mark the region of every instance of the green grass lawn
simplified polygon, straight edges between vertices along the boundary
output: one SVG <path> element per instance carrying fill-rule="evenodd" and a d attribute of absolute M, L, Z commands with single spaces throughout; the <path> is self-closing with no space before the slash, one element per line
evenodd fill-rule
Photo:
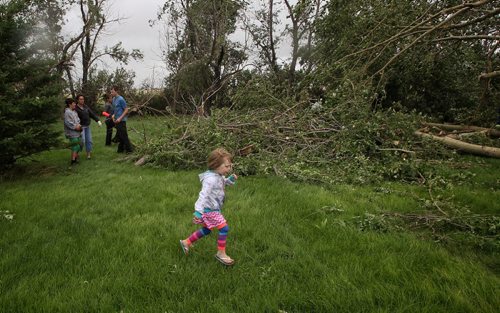
<path fill-rule="evenodd" d="M 216 246 L 215 234 L 196 243 L 188 257 L 181 252 L 179 241 L 197 228 L 191 224 L 192 212 L 200 187 L 196 171 L 174 172 L 148 167 L 135 167 L 133 163 L 120 161 L 121 155 L 115 154 L 116 147 L 104 147 L 104 128 L 98 128 L 92 125 L 95 144 L 94 158 L 69 169 L 69 150 L 53 150 L 36 157 L 36 162 L 25 165 L 17 176 L 12 175 L 0 181 L 0 312 L 479 312 L 496 312 L 500 306 L 500 278 L 472 252 L 454 253 L 439 243 L 421 239 L 416 233 L 360 231 L 352 221 L 358 215 L 388 211 L 409 212 L 419 210 L 421 203 L 409 194 L 425 196 L 427 190 L 415 185 L 388 184 L 383 187 L 395 192 L 388 193 L 376 192 L 376 186 L 339 186 L 329 189 L 317 186 L 298 184 L 274 177 L 240 177 L 236 186 L 228 189 L 224 212 L 230 227 L 227 251 L 237 262 L 232 268 L 226 268 L 215 260 Z M 499 214 L 500 193 L 498 185 L 499 160 L 482 161 L 470 170 L 480 182 L 473 187 L 459 186 L 445 190 L 457 202 L 479 212 Z M 139 131 L 143 128 L 161 132 L 156 121 L 132 119 L 128 126 Z M 139 142 L 144 137 L 131 129 L 132 142 Z"/>

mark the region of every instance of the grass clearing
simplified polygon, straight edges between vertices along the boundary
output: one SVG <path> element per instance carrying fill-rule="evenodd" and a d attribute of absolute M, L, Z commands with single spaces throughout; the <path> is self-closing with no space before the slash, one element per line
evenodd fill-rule
<path fill-rule="evenodd" d="M 337 186 L 332 189 L 290 182 L 276 177 L 241 177 L 234 188 L 228 188 L 225 215 L 229 222 L 228 253 L 237 261 L 233 268 L 225 268 L 215 260 L 216 234 L 197 242 L 188 257 L 182 254 L 177 241 L 196 229 L 190 222 L 193 206 L 200 188 L 196 171 L 173 172 L 150 167 L 137 167 L 129 162 L 121 162 L 115 148 L 104 147 L 104 129 L 92 124 L 95 144 L 94 157 L 69 170 L 69 150 L 55 150 L 41 154 L 36 163 L 21 167 L 23 172 L 0 181 L 0 211 L 13 214 L 12 221 L 0 215 L 0 312 L 280 312 L 490 312 L 496 312 L 500 304 L 500 280 L 493 267 L 498 266 L 498 252 L 484 256 L 468 250 L 454 252 L 435 242 L 423 240 L 416 233 L 360 231 L 354 222 L 355 217 L 365 213 L 396 212 L 413 212 L 422 208 L 421 199 L 427 196 L 427 190 L 419 186 L 388 183 L 381 186 Z M 442 187 L 442 195 L 457 205 L 463 205 L 478 213 L 499 213 L 498 201 L 500 197 L 498 177 L 500 161 L 469 158 L 471 166 L 466 171 L 475 184 Z M 161 131 L 156 119 L 131 119 L 129 125 L 134 129 L 146 128 Z M 129 131 L 133 143 L 143 138 L 140 133 Z"/>

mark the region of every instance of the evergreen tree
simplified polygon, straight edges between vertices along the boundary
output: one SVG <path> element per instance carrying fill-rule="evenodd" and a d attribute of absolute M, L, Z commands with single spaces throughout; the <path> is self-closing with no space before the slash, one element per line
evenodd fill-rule
<path fill-rule="evenodd" d="M 1 61 L 0 66 L 0 169 L 14 164 L 17 159 L 49 149 L 57 144 L 60 130 L 52 124 L 57 121 L 62 109 L 60 94 L 61 89 L 59 77 L 51 70 L 52 60 L 48 59 L 43 39 L 40 35 L 40 23 L 36 20 L 35 7 L 31 1 L 15 1 L 0 2 L 0 57 Z"/>

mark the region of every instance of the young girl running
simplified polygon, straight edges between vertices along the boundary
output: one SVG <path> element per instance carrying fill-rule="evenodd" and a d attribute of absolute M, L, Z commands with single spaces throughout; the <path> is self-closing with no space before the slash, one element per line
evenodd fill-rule
<path fill-rule="evenodd" d="M 200 180 L 202 184 L 202 189 L 199 194 L 199 197 L 195 204 L 195 209 L 193 223 L 199 224 L 203 227 L 196 231 L 184 240 L 180 240 L 180 244 L 184 253 L 187 255 L 193 243 L 203 237 L 209 235 L 214 228 L 217 228 L 219 232 L 218 237 L 218 251 L 215 256 L 217 260 L 225 265 L 233 265 L 235 261 L 227 255 L 225 250 L 227 234 L 229 230 L 227 223 L 222 213 L 222 207 L 225 195 L 224 190 L 225 185 L 233 185 L 237 179 L 237 175 L 233 174 L 227 178 L 225 177 L 232 169 L 231 154 L 224 149 L 220 148 L 211 152 L 208 158 L 208 166 L 209 170 L 199 175 Z"/>

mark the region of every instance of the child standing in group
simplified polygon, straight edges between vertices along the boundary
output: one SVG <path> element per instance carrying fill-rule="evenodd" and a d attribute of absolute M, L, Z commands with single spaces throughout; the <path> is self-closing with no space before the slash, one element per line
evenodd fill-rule
<path fill-rule="evenodd" d="M 208 159 L 208 166 L 209 170 L 199 175 L 202 186 L 198 199 L 195 204 L 195 209 L 193 222 L 203 227 L 193 233 L 184 240 L 180 240 L 180 244 L 184 253 L 188 254 L 189 250 L 193 243 L 201 238 L 210 234 L 213 228 L 217 228 L 219 232 L 218 237 L 218 251 L 215 256 L 217 260 L 225 265 L 233 265 L 235 261 L 227 255 L 225 250 L 227 234 L 229 230 L 227 223 L 222 213 L 222 208 L 225 195 L 224 189 L 225 185 L 234 185 L 238 175 L 233 174 L 227 178 L 225 177 L 232 169 L 232 165 L 231 161 L 232 157 L 230 153 L 224 149 L 220 148 L 210 152 Z"/>
<path fill-rule="evenodd" d="M 66 106 L 64 114 L 64 129 L 66 138 L 68 138 L 71 150 L 71 165 L 77 163 L 78 159 L 78 154 L 81 150 L 81 129 L 80 120 L 76 111 L 75 112 L 76 105 L 75 101 L 71 98 L 67 98 L 65 101 Z"/>

